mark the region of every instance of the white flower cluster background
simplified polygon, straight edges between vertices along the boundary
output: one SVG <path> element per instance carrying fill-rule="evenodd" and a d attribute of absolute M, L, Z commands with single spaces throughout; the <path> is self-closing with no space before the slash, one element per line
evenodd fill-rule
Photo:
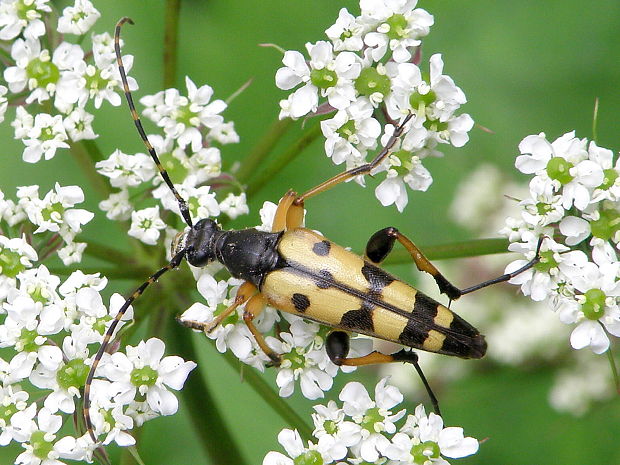
<path fill-rule="evenodd" d="M 383 464 L 536 463 L 542 458 L 568 464 L 618 462 L 617 445 L 593 433 L 617 429 L 618 341 L 620 334 L 619 185 L 617 114 L 618 5 L 587 5 L 571 0 L 556 5 L 378 0 L 247 2 L 243 10 L 225 2 L 160 2 L 147 8 L 138 0 L 0 0 L 0 133 L 3 143 L 0 179 L 0 462 L 39 465 L 119 462 L 134 454 L 144 463 Z M 471 244 L 466 239 L 500 238 L 488 252 L 515 252 L 436 265 L 457 286 L 466 287 L 515 269 L 533 257 L 542 236 L 541 262 L 506 285 L 496 286 L 465 296 L 450 307 L 485 333 L 490 350 L 481 362 L 420 353 L 420 362 L 440 402 L 444 417 L 435 414 L 413 367 L 400 365 L 356 368 L 335 366 L 325 352 L 326 327 L 267 308 L 255 323 L 284 362 L 273 368 L 243 322 L 241 308 L 207 336 L 178 326 L 174 318 L 210 322 L 232 302 L 240 283 L 219 265 L 168 272 L 127 310 L 92 382 L 90 413 L 98 445 L 86 433 L 81 413 L 86 375 L 108 327 L 128 294 L 170 259 L 170 242 L 184 227 L 176 201 L 138 137 L 124 99 L 113 46 L 114 23 L 126 15 L 137 23 L 123 28 L 121 48 L 129 85 L 149 138 L 194 219 L 213 218 L 227 228 L 270 229 L 277 202 L 290 187 L 301 193 L 335 174 L 371 162 L 406 116 L 412 115 L 391 154 L 368 175 L 306 201 L 306 226 L 359 253 L 375 230 L 395 226 L 433 256 L 439 243 Z M 447 305 L 433 283 L 421 278 L 397 244 L 389 269 Z M 376 348 L 395 351 L 368 338 L 353 337 L 350 356 L 360 356 Z M 166 26 L 178 21 L 178 44 L 164 38 Z M 177 48 L 176 62 L 161 51 Z"/>

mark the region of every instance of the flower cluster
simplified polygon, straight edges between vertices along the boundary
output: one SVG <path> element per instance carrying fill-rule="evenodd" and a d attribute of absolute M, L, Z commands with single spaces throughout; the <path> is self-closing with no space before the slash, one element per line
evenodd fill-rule
<path fill-rule="evenodd" d="M 395 204 L 401 212 L 408 202 L 406 187 L 424 192 L 432 182 L 432 176 L 422 164 L 424 157 L 442 155 L 437 149 L 438 144 L 449 144 L 461 148 L 468 140 L 468 132 L 473 126 L 473 119 L 467 114 L 456 115 L 458 110 L 466 101 L 465 95 L 449 76 L 443 74 L 443 61 L 440 54 L 431 55 L 426 72 L 421 65 L 421 39 L 427 35 L 434 22 L 433 16 L 416 6 L 417 0 L 375 1 L 360 0 L 361 15 L 356 17 L 343 8 L 335 24 L 325 31 L 330 40 L 306 44 L 309 60 L 297 51 L 285 51 L 282 68 L 276 73 L 276 85 L 283 90 L 296 89 L 281 103 L 280 118 L 290 117 L 294 119 L 313 114 L 334 114 L 321 122 L 326 154 L 336 165 L 345 162 L 348 169 L 366 163 L 368 153 L 376 149 L 379 143 L 385 145 L 401 120 L 408 115 L 414 115 L 401 140 L 390 155 L 372 174 L 384 172 L 384 178 L 374 192 L 383 205 Z"/>
<path fill-rule="evenodd" d="M 474 293 L 459 301 L 457 311 L 484 331 L 488 345 L 486 360 L 495 364 L 517 366 L 526 369 L 534 364 L 553 374 L 553 385 L 549 391 L 549 403 L 555 409 L 575 415 L 584 415 L 593 404 L 610 399 L 614 394 L 614 376 L 607 359 L 593 358 L 582 352 L 575 353 L 567 342 L 572 327 L 561 323 L 556 312 L 550 312 L 546 301 L 525 300 L 507 286 L 492 286 L 481 292 Z M 492 236 L 505 227 L 506 219 L 520 216 L 522 205 L 514 199 L 525 199 L 531 195 L 528 185 L 515 182 L 508 174 L 489 164 L 483 164 L 462 180 L 458 187 L 450 210 L 453 218 L 461 227 L 469 229 L 476 237 Z M 499 276 L 506 266 L 506 256 L 492 255 L 486 257 L 459 263 L 455 266 L 448 263 L 442 263 L 442 272 L 449 276 L 460 276 L 459 280 L 466 280 L 468 275 Z M 469 373 L 466 365 L 452 359 L 435 357 L 420 353 L 420 361 L 426 374 L 437 382 L 452 382 Z M 410 381 L 394 367 L 383 367 L 381 372 L 392 377 L 392 381 L 408 395 L 416 395 Z M 429 279 L 429 286 L 435 284 Z"/>
<path fill-rule="evenodd" d="M 620 336 L 620 263 L 616 254 L 620 238 L 618 203 L 620 191 L 620 166 L 614 161 L 612 152 L 584 139 L 576 138 L 574 132 L 569 132 L 550 143 L 543 133 L 526 137 L 519 145 L 521 155 L 516 158 L 516 167 L 522 172 L 533 176 L 529 184 L 529 196 L 520 201 L 521 218 L 509 218 L 503 232 L 511 242 L 510 249 L 532 257 L 539 238 L 544 237 L 540 263 L 530 270 L 513 279 L 513 283 L 521 285 L 522 291 L 536 301 L 546 300 L 563 323 L 574 325 L 570 340 L 572 347 L 578 349 L 589 347 L 597 354 L 607 351 L 610 343 L 609 335 Z M 507 270 L 516 269 L 523 261 L 519 260 L 510 264 Z"/>
<path fill-rule="evenodd" d="M 227 106 L 222 100 L 211 101 L 213 90 L 207 85 L 197 87 L 190 78 L 186 78 L 187 96 L 182 96 L 177 89 L 171 88 L 151 96 L 145 96 L 139 101 L 145 106 L 144 115 L 164 129 L 164 136 L 152 135 L 148 137 L 158 156 L 162 165 L 174 183 L 181 196 L 187 200 L 192 217 L 199 218 L 218 217 L 222 212 L 232 219 L 249 212 L 244 192 L 236 194 L 230 192 L 219 202 L 210 186 L 235 184 L 229 176 L 222 174 L 221 152 L 214 144 L 236 143 L 239 139 L 231 122 L 225 122 L 220 114 Z M 162 180 L 150 156 L 140 152 L 130 156 L 117 149 L 110 157 L 96 164 L 99 173 L 109 178 L 112 186 L 121 190 L 112 193 L 108 199 L 101 202 L 100 207 L 110 219 L 119 220 L 132 219 L 129 234 L 147 244 L 154 245 L 168 225 L 160 215 L 159 204 L 166 210 L 180 214 L 177 201 L 169 188 Z M 136 193 L 145 182 L 153 186 L 146 196 Z M 160 202 L 154 206 L 139 204 L 129 199 L 145 199 L 149 199 L 145 203 L 155 205 L 156 199 Z M 169 228 L 176 227 L 173 221 Z"/>
<path fill-rule="evenodd" d="M 384 463 L 388 460 L 391 465 L 417 464 L 422 465 L 444 465 L 448 463 L 444 458 L 462 458 L 478 452 L 479 442 L 471 437 L 465 437 L 461 427 L 444 427 L 443 418 L 433 413 L 427 415 L 422 404 L 416 407 L 414 414 L 406 415 L 406 409 L 392 412 L 404 399 L 398 388 L 388 385 L 385 377 L 376 385 L 374 401 L 361 383 L 349 382 L 342 390 L 339 396 L 342 407 L 332 400 L 326 405 L 315 405 L 313 417 L 315 429 L 312 436 L 317 440 L 304 445 L 297 431 L 283 429 L 277 438 L 289 456 L 274 451 L 267 453 L 262 465 L 290 465 L 302 463 L 322 464 L 367 463 Z M 399 428 L 396 423 L 402 423 Z"/>
<path fill-rule="evenodd" d="M 15 461 L 22 464 L 59 463 L 58 459 L 83 460 L 91 461 L 96 446 L 87 434 L 75 436 L 60 434 L 59 430 L 68 415 L 81 416 L 80 398 L 92 360 L 103 339 L 103 335 L 125 299 L 117 293 L 112 295 L 109 305 L 105 305 L 101 294 L 108 280 L 98 274 L 85 274 L 78 269 L 62 281 L 42 264 L 38 252 L 26 241 L 26 236 L 13 238 L 0 235 L 1 298 L 0 303 L 0 348 L 4 349 L 0 363 L 0 445 L 4 446 L 14 442 L 21 444 L 24 450 Z M 127 431 L 156 416 L 174 414 L 179 404 L 169 389 L 181 389 L 188 374 L 196 365 L 192 362 L 185 362 L 179 357 L 163 357 L 164 343 L 157 339 L 151 339 L 127 350 L 104 356 L 93 385 L 91 413 L 96 434 L 101 436 L 104 444 L 115 442 L 123 447 L 136 442 Z M 124 315 L 124 321 L 132 318 L 131 309 Z"/>
<path fill-rule="evenodd" d="M 90 102 L 98 109 L 105 100 L 116 107 L 121 103 L 120 90 L 120 77 L 115 60 L 112 40 L 109 34 L 92 34 L 92 50 L 86 50 L 79 44 L 68 42 L 64 37 L 77 36 L 79 42 L 101 15 L 88 0 L 77 0 L 74 5 L 64 9 L 61 16 L 57 18 L 57 30 L 64 35 L 48 34 L 46 28 L 55 19 L 47 0 L 16 0 L 0 3 L 0 34 L 3 40 L 11 40 L 10 58 L 3 75 L 6 86 L 0 84 L 0 95 L 3 102 L 10 99 L 18 103 L 15 118 L 11 123 L 14 128 L 16 138 L 24 143 L 23 160 L 32 163 L 53 158 L 59 149 L 68 148 L 72 142 L 98 137 L 92 127 L 93 115 L 88 112 Z M 0 107 L 2 119 L 7 108 L 4 102 Z M 137 88 L 135 81 L 130 80 L 130 88 Z M 127 56 L 127 68 L 131 67 L 131 57 Z M 41 113 L 41 104 L 47 109 Z"/>
<path fill-rule="evenodd" d="M 60 186 L 57 182 L 55 188 L 51 190 L 41 199 L 38 185 L 22 186 L 17 189 L 17 203 L 11 199 L 5 198 L 4 193 L 0 190 L 0 220 L 5 222 L 7 229 L 29 234 L 36 234 L 37 240 L 44 258 L 56 252 L 66 266 L 80 261 L 86 244 L 75 240 L 76 236 L 81 232 L 81 227 L 92 220 L 94 214 L 84 209 L 74 208 L 78 204 L 84 202 L 84 195 L 82 189 L 77 186 Z M 22 269 L 13 272 L 7 270 L 12 267 L 11 259 L 7 257 L 3 270 L 3 277 L 15 278 Z M 0 292 L 0 301 L 3 300 L 4 292 Z"/>

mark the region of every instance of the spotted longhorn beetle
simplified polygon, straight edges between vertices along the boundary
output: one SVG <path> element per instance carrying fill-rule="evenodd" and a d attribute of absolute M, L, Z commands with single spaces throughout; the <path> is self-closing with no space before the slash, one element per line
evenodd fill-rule
<path fill-rule="evenodd" d="M 300 195 L 289 190 L 279 202 L 270 232 L 253 229 L 223 231 L 213 219 L 204 218 L 193 224 L 186 201 L 178 193 L 148 139 L 142 125 L 130 92 L 119 46 L 121 26 L 133 20 L 125 17 L 116 24 L 114 45 L 125 95 L 136 127 L 161 176 L 176 198 L 183 218 L 189 229 L 179 234 L 172 243 L 172 260 L 152 275 L 127 299 L 113 320 L 94 359 L 85 384 L 83 410 L 87 430 L 95 443 L 96 438 L 89 412 L 91 384 L 97 367 L 112 338 L 116 327 L 133 301 L 164 273 L 179 266 L 184 258 L 193 266 L 202 267 L 214 261 L 222 263 L 234 277 L 244 280 L 232 304 L 209 323 L 180 320 L 183 325 L 209 333 L 239 307 L 245 304 L 243 319 L 259 346 L 276 366 L 282 357 L 270 348 L 253 322 L 266 305 L 335 328 L 326 338 L 326 351 L 336 365 L 356 366 L 401 361 L 413 364 L 431 399 L 435 411 L 439 414 L 438 403 L 420 367 L 415 352 L 404 349 L 390 355 L 374 351 L 362 357 L 349 358 L 349 332 L 358 333 L 401 344 L 406 347 L 463 358 L 480 358 L 485 355 L 487 346 L 484 336 L 474 327 L 449 309 L 379 267 L 397 241 L 405 247 L 419 270 L 429 273 L 435 280 L 441 293 L 446 294 L 451 301 L 490 285 L 506 281 L 532 267 L 539 261 L 539 255 L 518 270 L 461 290 L 449 282 L 409 239 L 392 226 L 374 233 L 366 245 L 365 257 L 360 257 L 311 230 L 302 227 L 305 200 L 355 177 L 369 174 L 386 159 L 411 118 L 411 114 L 404 118 L 380 153 L 369 163 L 340 173 Z"/>

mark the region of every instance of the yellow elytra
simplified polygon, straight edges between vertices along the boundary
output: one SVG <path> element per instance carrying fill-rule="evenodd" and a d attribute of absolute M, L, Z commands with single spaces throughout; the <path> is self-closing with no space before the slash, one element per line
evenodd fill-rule
<path fill-rule="evenodd" d="M 422 350 L 466 358 L 481 358 L 487 349 L 484 337 L 472 326 L 446 307 L 368 261 L 332 242 L 313 231 L 301 227 L 284 232 L 276 247 L 278 252 L 285 260 L 286 266 L 266 274 L 259 291 L 273 307 L 336 328 L 379 338 Z"/>

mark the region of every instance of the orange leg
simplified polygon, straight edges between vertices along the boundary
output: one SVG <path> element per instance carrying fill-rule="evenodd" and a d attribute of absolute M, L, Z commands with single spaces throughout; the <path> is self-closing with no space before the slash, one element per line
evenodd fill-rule
<path fill-rule="evenodd" d="M 396 353 L 389 355 L 374 351 L 364 356 L 350 358 L 347 356 L 349 351 L 349 335 L 342 331 L 333 331 L 327 337 L 325 345 L 328 355 L 334 364 L 339 366 L 343 365 L 348 366 L 358 366 L 398 362 L 402 362 L 411 363 L 415 368 L 428 394 L 436 414 L 441 415 L 437 398 L 431 388 L 418 362 L 418 357 L 416 353 L 412 351 L 408 351 L 404 349 Z"/>
<path fill-rule="evenodd" d="M 261 349 L 271 360 L 274 365 L 278 366 L 281 362 L 281 356 L 272 350 L 267 344 L 262 334 L 254 325 L 253 320 L 262 313 L 266 304 L 266 300 L 262 294 L 258 293 L 253 296 L 246 304 L 243 318 L 248 328 L 254 337 L 255 340 Z"/>
<path fill-rule="evenodd" d="M 395 144 L 404 131 L 406 125 L 414 115 L 410 113 L 396 129 L 386 145 L 376 157 L 370 162 L 355 168 L 343 172 L 329 179 L 300 195 L 294 201 L 295 205 L 302 206 L 305 200 L 329 189 L 341 183 L 359 176 L 370 174 L 376 168 L 390 155 Z"/>
<path fill-rule="evenodd" d="M 250 282 L 246 281 L 238 288 L 233 304 L 228 307 L 213 320 L 207 323 L 190 320 L 177 319 L 181 324 L 192 329 L 195 329 L 203 331 L 208 334 L 221 324 L 223 320 L 229 316 L 234 311 L 249 300 L 258 292 L 257 288 Z"/>
<path fill-rule="evenodd" d="M 281 360 L 280 355 L 274 352 L 267 344 L 262 334 L 255 326 L 253 321 L 263 310 L 266 304 L 265 298 L 258 291 L 255 285 L 246 281 L 238 289 L 234 302 L 213 320 L 207 323 L 190 320 L 177 319 L 181 324 L 192 329 L 201 330 L 207 334 L 213 331 L 217 327 L 234 311 L 240 306 L 245 304 L 243 319 L 259 347 L 272 361 L 274 365 L 279 365 Z"/>
<path fill-rule="evenodd" d="M 540 249 L 542 244 L 543 236 L 539 241 L 536 257 L 519 269 L 513 272 L 478 284 L 467 288 L 461 289 L 450 283 L 428 259 L 424 255 L 418 247 L 409 239 L 393 227 L 387 227 L 375 233 L 369 240 L 366 247 L 366 257 L 375 264 L 381 263 L 391 251 L 395 241 L 397 241 L 403 245 L 410 254 L 418 270 L 428 273 L 434 278 L 441 292 L 447 295 L 451 300 L 455 300 L 464 295 L 497 283 L 507 281 L 515 276 L 532 267 L 540 261 Z"/>
<path fill-rule="evenodd" d="M 280 201 L 277 208 L 272 225 L 272 232 L 277 232 L 300 227 L 303 223 L 303 215 L 304 213 L 303 204 L 296 204 L 297 194 L 290 189 Z"/>

